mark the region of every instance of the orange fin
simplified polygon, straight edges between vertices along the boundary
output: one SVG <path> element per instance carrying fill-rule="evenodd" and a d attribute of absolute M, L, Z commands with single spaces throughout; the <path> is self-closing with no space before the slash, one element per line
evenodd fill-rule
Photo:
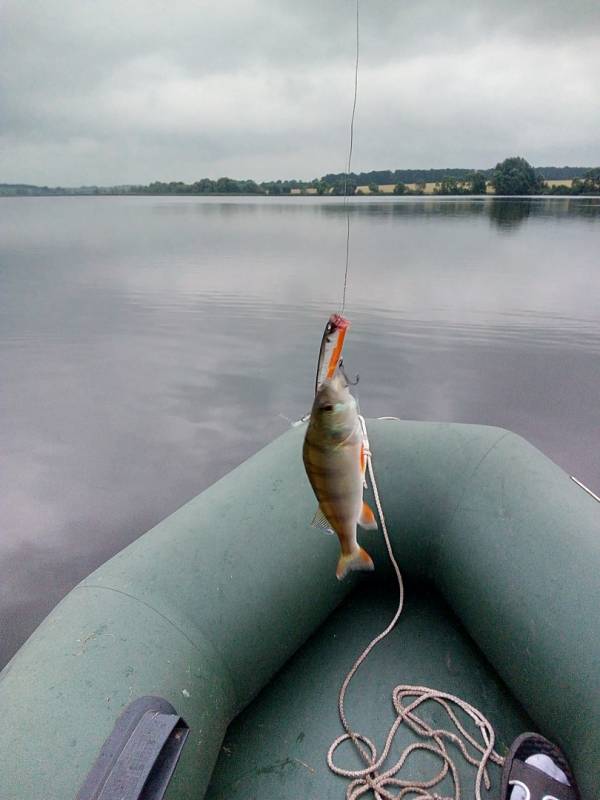
<path fill-rule="evenodd" d="M 376 530 L 378 526 L 374 513 L 370 507 L 366 502 L 363 502 L 361 513 L 358 519 L 358 524 L 363 528 L 369 530 Z"/>
<path fill-rule="evenodd" d="M 336 576 L 338 580 L 342 580 L 350 571 L 359 570 L 374 570 L 374 565 L 372 559 L 363 548 L 358 546 L 353 552 L 347 555 L 342 554 L 339 559 L 336 571 Z"/>

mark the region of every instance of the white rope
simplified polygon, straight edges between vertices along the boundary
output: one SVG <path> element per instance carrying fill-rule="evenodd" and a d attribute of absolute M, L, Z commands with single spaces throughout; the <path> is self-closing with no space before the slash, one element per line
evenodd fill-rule
<path fill-rule="evenodd" d="M 407 795 L 414 795 L 417 800 L 441 800 L 447 798 L 434 792 L 434 788 L 450 773 L 453 784 L 453 800 L 461 800 L 461 790 L 458 771 L 445 744 L 450 741 L 458 748 L 467 762 L 477 768 L 475 779 L 475 800 L 481 800 L 481 783 L 489 790 L 490 782 L 487 768 L 490 761 L 501 766 L 505 761 L 494 749 L 495 736 L 492 725 L 481 712 L 465 701 L 451 694 L 421 686 L 399 685 L 393 689 L 392 696 L 396 717 L 388 733 L 382 752 L 379 756 L 371 739 L 351 729 L 345 713 L 345 696 L 351 680 L 376 645 L 392 631 L 401 615 L 404 603 L 404 587 L 401 573 L 392 550 L 374 473 L 365 420 L 360 416 L 368 471 L 388 553 L 397 577 L 399 597 L 396 613 L 387 627 L 372 640 L 354 663 L 341 686 L 338 704 L 340 718 L 345 732 L 332 743 L 327 754 L 327 764 L 335 774 L 352 779 L 347 788 L 346 800 L 356 800 L 369 792 L 378 800 L 399 800 Z M 402 779 L 397 776 L 413 752 L 426 751 L 438 757 L 442 761 L 439 773 L 427 780 Z M 437 703 L 445 712 L 458 733 L 449 730 L 433 728 L 417 715 L 416 710 L 428 700 Z M 350 770 L 337 766 L 332 759 L 341 743 L 352 740 L 366 765 L 364 769 Z M 407 746 L 392 766 L 383 767 L 391 751 L 396 733 L 403 723 L 423 740 Z M 465 728 L 456 715 L 453 706 L 461 709 L 472 720 L 479 730 L 481 741 L 477 741 Z M 475 752 L 469 751 L 468 744 Z"/>

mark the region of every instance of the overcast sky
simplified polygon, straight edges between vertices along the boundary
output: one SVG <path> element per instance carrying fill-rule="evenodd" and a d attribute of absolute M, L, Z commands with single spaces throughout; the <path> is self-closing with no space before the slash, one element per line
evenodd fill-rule
<path fill-rule="evenodd" d="M 144 183 L 155 179 L 192 181 L 202 177 L 309 178 L 344 169 L 353 86 L 354 54 L 354 0 L 2 0 L 0 7 L 0 181 L 57 185 Z M 600 1 L 589 0 L 361 0 L 361 59 L 353 168 L 357 170 L 456 166 L 489 167 L 506 156 L 520 154 L 536 165 L 596 165 L 600 163 Z"/>

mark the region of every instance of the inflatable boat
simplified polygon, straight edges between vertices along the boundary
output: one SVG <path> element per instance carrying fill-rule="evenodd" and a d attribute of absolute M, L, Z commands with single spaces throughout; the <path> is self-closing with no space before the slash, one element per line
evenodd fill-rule
<path fill-rule="evenodd" d="M 363 532 L 359 538 L 375 560 L 375 572 L 336 581 L 337 539 L 310 527 L 316 504 L 301 463 L 303 426 L 287 432 L 99 568 L 64 598 L 3 670 L 0 677 L 0 795 L 3 800 L 112 800 L 118 798 L 189 800 L 332 800 L 344 797 L 347 781 L 329 771 L 324 754 L 340 732 L 337 704 L 340 683 L 367 642 L 388 623 L 396 608 L 397 592 L 380 532 Z M 561 469 L 521 437 L 496 427 L 377 420 L 367 421 L 377 481 L 395 555 L 406 578 L 406 607 L 396 627 L 355 676 L 345 701 L 350 723 L 380 743 L 392 717 L 390 690 L 399 683 L 425 685 L 458 695 L 482 711 L 493 725 L 499 754 L 524 730 L 536 730 L 555 741 L 570 759 L 584 798 L 600 799 L 600 503 Z M 457 760 L 464 797 L 469 797 L 473 769 Z M 431 773 L 425 758 L 410 765 L 414 775 Z M 498 797 L 499 768 L 491 765 L 492 797 Z M 338 758 L 351 766 L 360 762 L 342 747 Z M 399 747 L 410 741 L 409 731 L 399 731 Z"/>

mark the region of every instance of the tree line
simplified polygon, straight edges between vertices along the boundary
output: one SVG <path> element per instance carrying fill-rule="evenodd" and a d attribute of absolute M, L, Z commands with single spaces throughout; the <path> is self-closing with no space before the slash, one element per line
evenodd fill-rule
<path fill-rule="evenodd" d="M 600 168 L 552 167 L 534 168 L 522 157 L 512 157 L 498 163 L 494 169 L 476 171 L 457 168 L 421 170 L 389 170 L 354 173 L 330 173 L 310 181 L 292 180 L 281 180 L 257 182 L 250 179 L 241 180 L 223 177 L 217 179 L 203 178 L 190 184 L 180 181 L 163 182 L 157 181 L 144 185 L 126 185 L 106 187 L 88 186 L 73 188 L 38 186 L 23 184 L 0 184 L 0 196 L 65 195 L 125 195 L 129 194 L 168 195 L 226 194 L 287 195 L 298 191 L 316 194 L 355 195 L 361 186 L 369 186 L 369 193 L 378 193 L 380 185 L 394 186 L 394 194 L 424 194 L 427 183 L 434 184 L 434 195 L 484 194 L 489 180 L 497 194 L 507 195 L 530 194 L 600 194 Z M 544 180 L 560 180 L 573 179 L 572 186 L 547 186 Z"/>
<path fill-rule="evenodd" d="M 600 167 L 580 171 L 578 176 L 570 178 L 555 177 L 562 172 L 560 168 L 554 168 L 552 177 L 533 167 L 523 157 L 512 157 L 499 162 L 493 170 L 475 172 L 461 177 L 449 173 L 435 183 L 432 194 L 445 195 L 482 194 L 486 192 L 488 180 L 497 195 L 531 195 L 546 194 L 567 195 L 600 194 Z M 394 187 L 394 194 L 424 194 L 426 182 L 418 182 L 409 188 L 405 182 L 398 182 Z M 548 185 L 546 180 L 572 180 L 571 185 Z M 370 193 L 376 193 L 380 190 L 376 183 L 368 186 Z"/>
<path fill-rule="evenodd" d="M 562 180 L 558 178 L 552 178 L 548 175 L 544 175 L 530 165 L 523 157 L 511 157 L 497 164 L 491 179 L 496 194 L 503 195 L 523 195 L 552 194 L 571 195 L 600 193 L 600 167 L 585 170 L 582 175 L 573 177 L 571 186 L 563 185 L 550 186 L 546 184 L 544 180 Z"/>
<path fill-rule="evenodd" d="M 446 175 L 442 178 L 434 182 L 433 191 L 429 191 L 428 194 L 445 195 L 480 195 L 486 193 L 487 181 L 486 174 L 480 171 L 470 173 L 458 178 L 451 175 Z M 421 195 L 425 193 L 429 182 L 420 181 L 408 185 L 403 182 L 399 182 L 394 186 L 393 193 L 397 195 Z M 375 184 L 368 184 L 369 194 L 379 194 L 379 186 Z M 356 193 L 360 194 L 362 190 L 358 189 Z"/>

